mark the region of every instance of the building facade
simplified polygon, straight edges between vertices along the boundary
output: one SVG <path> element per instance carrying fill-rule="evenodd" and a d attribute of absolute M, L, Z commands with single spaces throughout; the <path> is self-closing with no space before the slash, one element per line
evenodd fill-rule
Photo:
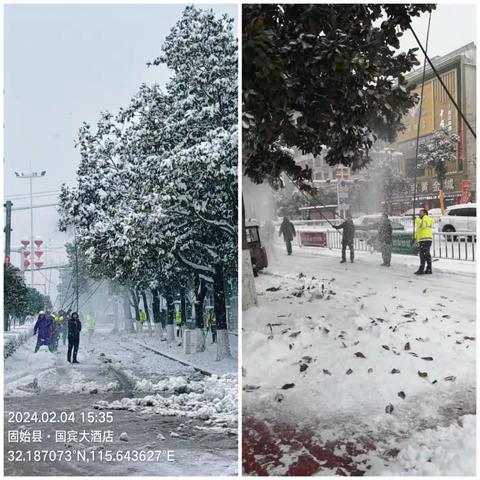
<path fill-rule="evenodd" d="M 421 117 L 419 120 L 420 101 L 409 111 L 404 120 L 405 130 L 398 135 L 393 148 L 402 153 L 401 169 L 403 174 L 412 181 L 412 191 L 395 199 L 397 210 L 406 210 L 412 207 L 414 185 L 416 144 L 418 124 L 420 120 L 419 144 L 427 142 L 431 139 L 433 132 L 443 126 L 451 126 L 451 130 L 459 136 L 456 160 L 447 164 L 447 175 L 444 185 L 445 202 L 447 206 L 467 201 L 476 202 L 476 150 L 475 139 L 462 120 L 453 104 L 431 68 L 427 68 L 424 87 Z M 466 117 L 472 127 L 476 132 L 476 47 L 473 42 L 441 57 L 433 57 L 432 62 L 447 88 Z M 416 206 L 428 208 L 438 207 L 440 186 L 434 169 L 417 169 Z M 420 96 L 422 85 L 423 67 L 406 76 L 409 87 Z"/>

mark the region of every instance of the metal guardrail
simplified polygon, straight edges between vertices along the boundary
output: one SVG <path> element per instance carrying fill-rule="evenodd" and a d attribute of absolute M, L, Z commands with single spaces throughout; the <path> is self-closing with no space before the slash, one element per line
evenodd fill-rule
<path fill-rule="evenodd" d="M 477 242 L 476 233 L 468 232 L 433 232 L 433 236 L 431 252 L 433 258 L 439 258 L 455 260 L 472 261 L 476 261 L 476 252 Z M 367 232 L 359 231 L 356 235 L 354 242 L 354 249 L 357 251 L 374 252 L 374 246 Z M 326 248 L 333 249 L 341 249 L 342 245 L 342 233 L 332 229 L 325 230 L 326 240 Z M 301 247 L 300 236 L 298 232 L 292 243 L 297 246 Z"/>
<path fill-rule="evenodd" d="M 476 233 L 468 232 L 433 232 L 432 255 L 435 258 L 441 258 L 459 260 L 476 261 L 476 254 L 477 238 Z"/>
<path fill-rule="evenodd" d="M 433 236 L 431 252 L 433 258 L 440 258 L 456 260 L 472 261 L 476 261 L 476 248 L 477 244 L 476 233 L 468 232 L 433 232 Z M 326 230 L 327 244 L 327 248 L 341 248 L 341 244 L 342 234 L 335 230 Z M 356 237 L 354 240 L 354 248 L 358 251 L 373 251 L 373 247 L 367 238 Z"/>

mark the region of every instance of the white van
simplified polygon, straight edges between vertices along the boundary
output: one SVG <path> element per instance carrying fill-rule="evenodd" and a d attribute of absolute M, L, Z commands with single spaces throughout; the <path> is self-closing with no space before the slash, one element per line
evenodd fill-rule
<path fill-rule="evenodd" d="M 476 203 L 468 203 L 463 204 L 453 205 L 447 208 L 444 215 L 441 216 L 438 221 L 438 232 L 476 232 Z"/>

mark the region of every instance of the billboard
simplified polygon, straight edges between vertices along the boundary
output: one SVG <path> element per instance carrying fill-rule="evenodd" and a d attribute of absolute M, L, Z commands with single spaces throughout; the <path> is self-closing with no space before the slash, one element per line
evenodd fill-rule
<path fill-rule="evenodd" d="M 435 78 L 425 81 L 422 106 L 422 113 L 420 121 L 420 137 L 428 135 L 443 125 L 451 124 L 453 131 L 458 133 L 458 129 L 457 114 L 456 110 L 439 81 Z M 416 138 L 418 126 L 420 109 L 420 100 L 414 105 L 404 117 L 405 130 L 399 133 L 397 137 L 397 142 L 405 142 Z M 457 69 L 454 68 L 440 75 L 443 81 L 454 98 L 458 98 L 457 91 Z M 420 97 L 421 93 L 421 83 L 412 90 Z"/>

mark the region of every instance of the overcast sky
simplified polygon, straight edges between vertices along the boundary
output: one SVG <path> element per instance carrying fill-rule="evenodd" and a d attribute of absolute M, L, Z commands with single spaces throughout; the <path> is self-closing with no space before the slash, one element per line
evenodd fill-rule
<path fill-rule="evenodd" d="M 57 191 L 62 183 L 73 184 L 80 155 L 73 145 L 82 121 L 95 122 L 100 111 L 107 110 L 115 112 L 133 96 L 142 82 L 164 84 L 170 74 L 165 66 L 147 68 L 146 63 L 159 55 L 163 40 L 183 12 L 183 5 L 5 5 L 5 32 L 5 196 L 13 201 L 15 206 L 28 205 L 29 199 L 16 196 L 29 193 L 28 180 L 16 179 L 14 172 L 47 171 L 46 177 L 34 181 L 34 192 Z M 34 234 L 40 236 L 54 247 L 62 247 L 66 237 L 57 231 L 57 215 L 54 207 L 35 209 Z M 22 238 L 30 236 L 29 210 L 12 212 L 12 247 L 18 246 Z M 227 13 L 236 19 L 237 5 L 205 5 L 201 8 L 211 8 L 220 14 Z M 62 248 L 53 251 L 48 263 L 60 264 L 65 257 Z M 34 204 L 56 203 L 55 196 L 35 197 Z M 12 263 L 19 264 L 18 254 L 12 254 Z M 35 280 L 45 281 L 38 273 Z M 58 282 L 54 273 L 52 283 Z"/>
<path fill-rule="evenodd" d="M 25 172 L 47 170 L 47 177 L 34 181 L 34 192 L 57 191 L 62 183 L 73 184 L 80 155 L 73 144 L 82 121 L 95 122 L 101 110 L 116 111 L 119 107 L 126 104 L 142 82 L 164 84 L 170 74 L 165 67 L 146 68 L 146 63 L 159 55 L 161 43 L 184 9 L 180 5 L 5 5 L 5 195 L 14 201 L 15 206 L 27 205 L 29 200 L 14 195 L 28 194 L 28 181 L 15 178 L 14 171 Z M 431 56 L 442 55 L 475 40 L 475 11 L 473 5 L 440 5 L 432 15 L 429 52 Z M 66 236 L 57 232 L 57 216 L 54 208 L 35 209 L 35 232 L 54 247 L 62 247 Z M 29 236 L 29 211 L 13 211 L 12 246 L 18 246 L 22 237 Z M 427 20 L 425 16 L 413 22 L 420 39 L 425 40 Z M 237 5 L 203 6 L 236 17 Z M 406 33 L 401 48 L 406 49 L 417 45 L 410 33 Z M 35 197 L 36 205 L 56 202 L 55 196 Z M 58 248 L 49 263 L 59 263 L 64 256 Z M 18 264 L 17 254 L 11 259 Z"/>

